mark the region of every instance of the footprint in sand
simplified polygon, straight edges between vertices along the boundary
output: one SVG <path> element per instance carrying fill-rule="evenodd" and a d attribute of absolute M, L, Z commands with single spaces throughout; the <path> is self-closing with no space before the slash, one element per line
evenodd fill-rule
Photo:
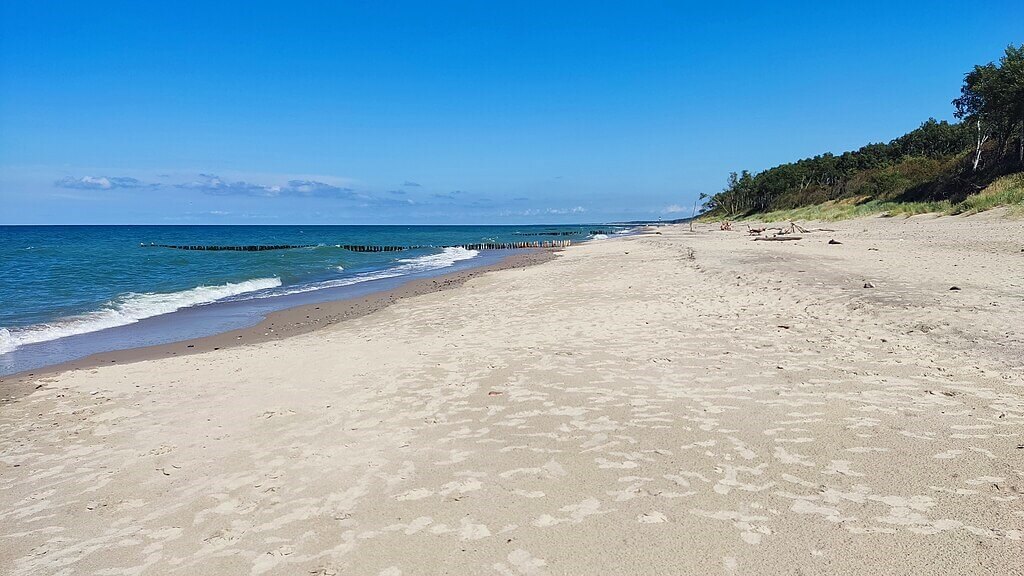
<path fill-rule="evenodd" d="M 270 410 L 263 412 L 259 417 L 263 419 L 268 419 L 276 417 L 283 416 L 294 415 L 296 411 L 290 410 L 285 410 Z"/>
<path fill-rule="evenodd" d="M 827 475 L 839 475 L 855 477 L 862 477 L 864 474 L 850 469 L 851 462 L 843 460 L 832 460 L 829 466 L 820 473 Z"/>

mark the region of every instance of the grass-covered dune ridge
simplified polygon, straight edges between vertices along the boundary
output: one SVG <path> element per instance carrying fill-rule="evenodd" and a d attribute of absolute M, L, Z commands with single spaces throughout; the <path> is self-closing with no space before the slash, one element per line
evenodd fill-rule
<path fill-rule="evenodd" d="M 958 214 L 973 214 L 1001 207 L 1008 207 L 1007 215 L 1015 217 L 1024 217 L 1024 173 L 1017 173 L 999 178 L 980 192 L 955 203 L 948 200 L 932 201 L 885 201 L 863 196 L 839 199 L 801 207 L 740 215 L 734 220 L 785 221 L 809 220 L 832 221 L 879 215 L 897 217 L 905 217 L 923 214 L 953 215 Z M 707 214 L 702 217 L 705 221 L 718 218 L 713 214 Z"/>

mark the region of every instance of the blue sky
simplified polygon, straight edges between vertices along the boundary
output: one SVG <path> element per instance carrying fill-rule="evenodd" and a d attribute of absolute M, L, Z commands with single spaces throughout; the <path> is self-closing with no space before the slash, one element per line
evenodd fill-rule
<path fill-rule="evenodd" d="M 760 170 L 792 159 L 894 138 L 929 118 L 950 119 L 962 76 L 972 65 L 997 59 L 1006 44 L 1024 42 L 1024 3 L 1018 1 L 805 3 L 727 2 L 277 2 L 4 2 L 0 6 L 0 223 L 475 223 L 584 222 L 686 216 L 697 194 L 720 190 L 730 170 Z"/>

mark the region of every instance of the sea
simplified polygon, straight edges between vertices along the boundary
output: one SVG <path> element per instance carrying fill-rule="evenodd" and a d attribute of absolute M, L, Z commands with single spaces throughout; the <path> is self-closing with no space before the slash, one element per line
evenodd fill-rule
<path fill-rule="evenodd" d="M 181 341 L 254 325 L 271 312 L 304 304 L 356 297 L 396 287 L 407 281 L 494 263 L 516 251 L 466 249 L 458 245 L 555 240 L 587 241 L 596 238 L 594 232 L 628 233 L 629 228 L 600 225 L 564 226 L 0 226 L 0 376 L 44 367 L 102 352 Z M 172 245 L 237 246 L 298 245 L 302 248 L 261 251 L 192 251 L 160 247 L 156 244 Z M 416 246 L 408 250 L 385 252 L 353 252 L 345 245 Z"/>

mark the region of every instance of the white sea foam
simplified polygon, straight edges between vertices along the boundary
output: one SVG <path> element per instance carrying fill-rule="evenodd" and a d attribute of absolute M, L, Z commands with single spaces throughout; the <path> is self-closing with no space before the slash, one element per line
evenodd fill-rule
<path fill-rule="evenodd" d="M 397 265 L 383 270 L 358 274 L 350 277 L 290 287 L 280 290 L 268 290 L 281 286 L 280 278 L 266 278 L 214 286 L 202 286 L 181 292 L 165 293 L 129 294 L 119 298 L 100 310 L 50 323 L 21 328 L 0 329 L 0 355 L 10 352 L 21 346 L 131 324 L 140 320 L 189 307 L 242 296 L 246 298 L 263 298 L 351 285 L 369 281 L 402 276 L 447 268 L 460 261 L 470 259 L 478 255 L 478 251 L 457 247 L 443 249 L 440 253 L 398 260 Z"/>
<path fill-rule="evenodd" d="M 13 337 L 9 330 L 0 327 L 0 355 L 14 350 L 16 347 Z"/>
<path fill-rule="evenodd" d="M 281 285 L 280 278 L 264 278 L 212 286 L 202 286 L 180 292 L 162 293 L 128 294 L 119 298 L 100 310 L 60 320 L 52 323 L 36 325 L 22 328 L 0 329 L 0 354 L 11 352 L 19 346 L 131 324 L 146 318 L 168 313 L 184 308 L 214 302 L 228 297 L 277 287 Z"/>
<path fill-rule="evenodd" d="M 443 268 L 451 266 L 460 261 L 470 259 L 478 255 L 479 251 L 458 247 L 444 248 L 441 253 L 423 256 L 415 258 L 398 260 L 403 264 L 400 268 L 407 272 L 425 271 Z"/>
<path fill-rule="evenodd" d="M 608 238 L 609 237 L 605 234 L 594 234 L 592 237 L 593 240 L 603 240 Z"/>
<path fill-rule="evenodd" d="M 309 292 L 322 289 L 348 286 L 369 281 L 403 276 L 411 274 L 437 270 L 449 267 L 460 261 L 476 257 L 480 253 L 475 250 L 470 250 L 460 247 L 444 248 L 440 253 L 399 260 L 396 266 L 378 271 L 362 273 L 350 277 L 291 287 L 268 296 Z"/>

